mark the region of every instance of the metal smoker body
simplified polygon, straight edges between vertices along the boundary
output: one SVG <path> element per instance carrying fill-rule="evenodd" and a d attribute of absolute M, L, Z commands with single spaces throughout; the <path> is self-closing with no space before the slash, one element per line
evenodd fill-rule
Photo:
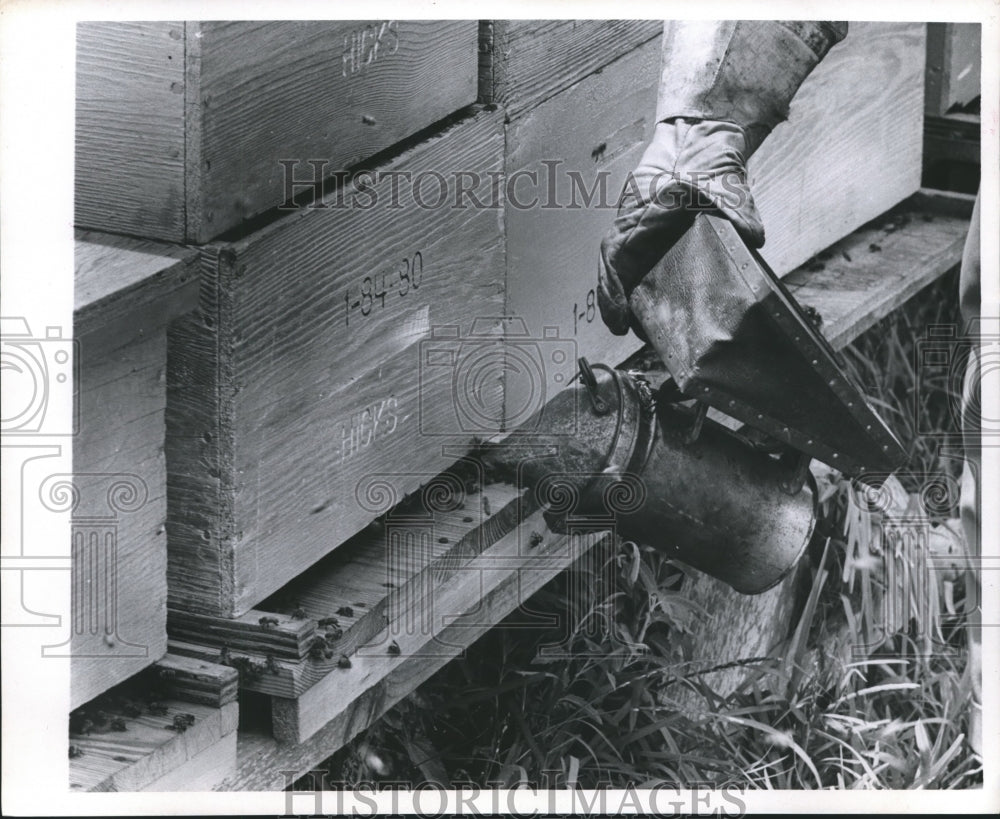
<path fill-rule="evenodd" d="M 681 405 L 656 401 L 642 376 L 581 361 L 581 383 L 562 391 L 545 408 L 548 436 L 519 441 L 515 435 L 491 451 L 491 460 L 518 466 L 519 480 L 532 488 L 553 530 L 564 530 L 567 515 L 613 516 L 618 535 L 658 547 L 681 561 L 718 578 L 745 594 L 761 593 L 780 581 L 793 567 L 809 543 L 815 520 L 815 494 L 810 485 L 793 494 L 788 493 L 789 463 L 756 449 L 739 435 Z"/>

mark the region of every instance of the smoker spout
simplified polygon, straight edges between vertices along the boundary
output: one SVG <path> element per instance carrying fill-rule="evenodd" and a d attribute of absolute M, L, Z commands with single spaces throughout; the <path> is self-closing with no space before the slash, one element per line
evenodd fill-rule
<path fill-rule="evenodd" d="M 582 362 L 579 382 L 557 394 L 526 426 L 530 434 L 513 433 L 482 453 L 492 468 L 530 489 L 553 529 L 564 532 L 587 521 L 605 522 L 622 537 L 655 546 L 677 559 L 726 582 L 740 593 L 761 593 L 780 581 L 794 566 L 809 542 L 815 521 L 815 493 L 808 483 L 795 494 L 788 494 L 789 466 L 779 458 L 757 449 L 740 436 L 683 405 L 656 399 L 641 375 Z"/>

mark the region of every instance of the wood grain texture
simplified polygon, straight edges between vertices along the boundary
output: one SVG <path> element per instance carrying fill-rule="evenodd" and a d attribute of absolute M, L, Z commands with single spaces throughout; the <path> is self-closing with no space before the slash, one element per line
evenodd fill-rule
<path fill-rule="evenodd" d="M 576 347 L 570 362 L 583 355 L 593 361 L 616 365 L 640 345 L 634 336 L 619 337 L 607 332 L 596 306 L 596 268 L 601 240 L 613 221 L 618 198 L 627 175 L 635 168 L 653 132 L 660 54 L 658 40 L 653 40 L 508 123 L 506 164 L 508 184 L 506 208 L 507 276 L 506 314 L 523 319 L 531 339 L 543 339 L 546 327 L 556 328 L 559 339 Z M 508 415 L 528 402 L 523 381 L 511 379 L 507 384 Z M 544 353 L 555 343 L 541 342 Z M 587 192 L 594 192 L 589 205 Z"/>
<path fill-rule="evenodd" d="M 236 773 L 237 747 L 237 731 L 232 731 L 190 758 L 183 764 L 142 788 L 145 792 L 207 792 Z"/>
<path fill-rule="evenodd" d="M 77 231 L 75 251 L 74 300 L 74 334 L 78 337 L 86 335 L 120 316 L 134 315 L 151 307 L 154 315 L 163 323 L 194 308 L 197 298 L 197 250 L 91 231 Z"/>
<path fill-rule="evenodd" d="M 328 163 L 324 177 L 355 164 L 476 101 L 477 22 L 470 20 L 342 21 L 243 21 L 168 23 L 82 23 L 78 30 L 77 147 L 77 225 L 174 241 L 205 242 L 253 216 L 278 206 L 286 200 L 284 159 L 301 162 L 295 178 L 313 178 L 309 159 Z"/>
<path fill-rule="evenodd" d="M 82 22 L 77 25 L 75 222 L 76 226 L 176 241 L 183 240 L 185 212 L 184 167 L 185 152 L 184 115 L 184 28 L 181 22 Z"/>
<path fill-rule="evenodd" d="M 167 322 L 174 316 L 194 307 L 190 253 L 161 253 L 161 246 L 117 238 L 108 240 L 91 234 L 79 237 L 76 245 L 77 307 L 74 316 L 79 372 L 79 431 L 73 442 L 75 504 L 71 510 L 73 595 L 71 633 L 68 647 L 72 655 L 71 700 L 75 708 L 159 658 L 166 650 L 165 614 L 166 592 L 166 477 L 163 453 Z M 50 501 L 59 502 L 58 482 L 49 489 Z M 45 651 L 55 656 L 66 648 L 52 647 Z"/>
<path fill-rule="evenodd" d="M 927 51 L 925 105 L 925 113 L 930 116 L 944 115 L 953 106 L 966 104 L 981 94 L 981 57 L 982 25 L 978 23 L 927 23 Z"/>
<path fill-rule="evenodd" d="M 201 122 L 201 205 L 189 212 L 188 238 L 204 242 L 244 219 L 285 202 L 285 171 L 279 160 L 293 159 L 302 162 L 297 175 L 311 178 L 312 170 L 304 161 L 318 158 L 329 163 L 328 174 L 353 165 L 476 100 L 477 23 L 471 20 L 405 20 L 401 21 L 318 21 L 204 22 L 199 25 Z"/>
<path fill-rule="evenodd" d="M 503 308 L 504 256 L 501 207 L 475 207 L 467 197 L 455 208 L 458 172 L 479 174 L 475 195 L 483 202 L 497 201 L 491 186 L 502 173 L 502 115 L 481 111 L 454 124 L 382 167 L 374 207 L 336 206 L 336 191 L 325 209 L 300 209 L 238 243 L 205 249 L 200 313 L 173 334 L 168 408 L 172 606 L 229 617 L 243 613 L 349 537 L 408 492 L 440 473 L 482 429 L 459 422 L 452 392 L 455 366 L 431 365 L 421 357 L 436 328 L 458 325 L 464 338 L 473 316 L 500 316 Z M 438 172 L 450 187 L 446 207 L 419 207 L 403 185 L 398 207 L 392 206 L 389 171 L 410 172 L 414 179 Z M 382 474 L 388 496 L 367 499 L 356 494 L 361 480 Z M 436 182 L 417 194 L 425 205 L 437 201 Z M 461 341 L 448 336 L 442 348 L 455 354 Z M 346 192 L 363 204 L 370 200 L 358 188 Z M 362 304 L 364 290 L 383 292 Z M 474 350 L 492 341 L 473 340 Z"/>
<path fill-rule="evenodd" d="M 286 770 L 300 776 L 364 729 L 402 698 L 527 599 L 551 579 L 604 540 L 598 531 L 584 535 L 554 535 L 548 532 L 540 512 L 530 515 L 523 524 L 488 548 L 474 561 L 479 583 L 468 583 L 464 572 L 439 587 L 436 599 L 442 612 L 461 614 L 448 625 L 435 618 L 434 628 L 399 640 L 400 655 L 379 651 L 356 658 L 351 669 L 327 678 L 328 684 L 311 689 L 309 698 L 287 704 L 290 710 L 282 712 L 283 718 L 298 719 L 300 725 L 318 724 L 322 726 L 305 741 L 297 744 L 280 744 L 272 738 L 249 732 L 241 734 L 238 745 L 239 763 L 237 776 L 221 784 L 219 790 L 267 790 L 283 787 Z M 543 542 L 533 547 L 528 546 L 531 532 L 545 533 Z"/>
<path fill-rule="evenodd" d="M 164 687 L 173 698 L 212 706 L 218 708 L 236 701 L 238 688 L 238 672 L 233 668 L 219 664 L 168 653 L 156 663 L 156 667 L 163 680 Z"/>
<path fill-rule="evenodd" d="M 269 654 L 273 657 L 298 661 L 307 655 L 311 641 L 316 634 L 316 622 L 305 618 L 291 617 L 286 614 L 254 609 L 236 618 L 223 618 L 215 616 L 198 614 L 171 608 L 168 614 L 168 633 L 173 640 L 195 643 L 212 648 L 216 653 L 224 647 L 238 651 L 253 651 L 262 658 Z"/>
<path fill-rule="evenodd" d="M 500 104 L 513 119 L 659 35 L 664 27 L 661 20 L 493 20 L 480 22 L 480 101 Z"/>
<path fill-rule="evenodd" d="M 162 703 L 167 713 L 154 715 L 147 713 L 125 719 L 126 731 L 70 735 L 70 742 L 83 753 L 70 761 L 70 788 L 75 791 L 107 791 L 134 792 L 152 786 L 208 749 L 236 734 L 239 706 L 235 701 L 219 708 L 182 701 L 169 700 Z M 184 714 L 194 716 L 194 723 L 182 732 L 169 728 L 175 717 Z M 216 783 L 204 782 L 206 790 Z M 231 738 L 225 747 L 232 747 Z"/>
<path fill-rule="evenodd" d="M 305 618 L 295 622 L 309 626 L 306 653 L 316 637 L 323 637 L 331 656 L 290 656 L 273 643 L 273 630 L 246 629 L 241 640 L 233 639 L 225 624 L 249 620 L 248 616 L 232 621 L 191 615 L 191 621 L 216 621 L 199 637 L 192 628 L 185 639 L 179 639 L 171 626 L 170 650 L 192 658 L 217 659 L 223 635 L 237 663 L 246 658 L 268 672 L 241 678 L 241 689 L 294 699 L 336 672 L 342 656 L 349 657 L 386 628 L 387 621 L 411 630 L 423 627 L 432 615 L 434 588 L 459 572 L 486 548 L 517 525 L 528 507 L 515 487 L 495 483 L 486 490 L 459 494 L 444 506 L 432 506 L 425 514 L 410 508 L 409 513 L 393 514 L 363 530 L 287 585 L 276 596 L 262 602 L 254 613 L 284 618 L 281 610 L 300 609 Z M 422 497 L 431 499 L 444 485 L 437 482 Z"/>
<path fill-rule="evenodd" d="M 823 318 L 822 332 L 836 349 L 843 347 L 922 289 L 959 264 L 975 197 L 926 191 L 918 193 L 833 245 L 813 263 L 790 274 L 784 281 L 798 301 L 817 310 Z"/>
<path fill-rule="evenodd" d="M 833 48 L 801 86 L 791 104 L 788 121 L 780 123 L 751 158 L 748 167 L 751 188 L 765 226 L 766 243 L 760 252 L 778 275 L 784 275 L 827 246 L 904 199 L 919 188 L 921 171 L 925 42 L 925 24 L 919 23 L 852 22 L 848 36 Z"/>

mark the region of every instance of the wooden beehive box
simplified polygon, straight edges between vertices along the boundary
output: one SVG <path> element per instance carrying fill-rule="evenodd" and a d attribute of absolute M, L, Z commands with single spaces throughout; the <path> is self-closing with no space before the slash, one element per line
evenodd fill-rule
<path fill-rule="evenodd" d="M 200 311 L 172 333 L 168 420 L 170 599 L 175 608 L 230 617 L 241 615 L 368 523 L 387 492 L 401 496 L 438 473 L 470 444 L 474 434 L 494 431 L 462 420 L 456 412 L 456 357 L 462 348 L 495 357 L 496 337 L 480 336 L 461 347 L 474 318 L 502 315 L 504 280 L 502 214 L 495 182 L 502 171 L 503 114 L 481 111 L 465 117 L 386 164 L 352 188 L 333 192 L 320 208 L 306 208 L 283 217 L 245 239 L 203 249 Z M 461 172 L 477 175 L 472 191 L 483 207 L 463 198 L 456 207 Z M 499 383 L 486 398 L 499 424 Z M 448 199 L 438 205 L 438 177 L 448 184 Z M 389 172 L 412 174 L 413 189 Z M 398 185 L 403 200 L 392 200 L 392 185 Z M 497 331 L 497 320 L 479 326 Z"/>
<path fill-rule="evenodd" d="M 326 176 L 363 160 L 476 100 L 477 25 L 475 21 L 381 21 L 87 22 L 78 25 L 77 48 L 76 175 L 76 225 L 179 242 L 204 242 L 251 217 L 286 201 L 286 166 L 297 181 Z"/>
<path fill-rule="evenodd" d="M 117 237 L 83 233 L 77 238 L 74 328 L 79 377 L 79 425 L 73 444 L 73 476 L 53 476 L 43 488 L 53 503 L 64 502 L 71 511 L 72 549 L 72 592 L 70 637 L 65 645 L 46 649 L 49 656 L 71 656 L 71 699 L 74 707 L 96 696 L 161 657 L 166 652 L 166 474 L 164 456 L 166 385 L 166 338 L 168 321 L 195 307 L 197 290 L 195 252 Z M 72 479 L 72 493 L 60 478 Z"/>
<path fill-rule="evenodd" d="M 480 101 L 501 105 L 510 117 L 515 117 L 649 41 L 659 37 L 663 29 L 662 20 L 494 20 L 480 22 Z"/>

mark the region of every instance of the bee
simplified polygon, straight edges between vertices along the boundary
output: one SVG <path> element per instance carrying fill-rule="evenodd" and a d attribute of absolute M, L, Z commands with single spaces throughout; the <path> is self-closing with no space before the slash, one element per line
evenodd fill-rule
<path fill-rule="evenodd" d="M 397 656 L 401 654 L 401 650 L 396 640 L 392 640 L 387 649 L 389 654 L 393 656 Z"/>
<path fill-rule="evenodd" d="M 195 716 L 185 713 L 183 714 L 176 714 L 171 723 L 165 726 L 168 730 L 173 730 L 179 733 L 184 733 L 195 721 Z"/>
<path fill-rule="evenodd" d="M 341 616 L 348 617 L 353 617 L 354 613 L 351 606 L 342 606 L 337 609 L 336 614 Z"/>
<path fill-rule="evenodd" d="M 274 628 L 279 624 L 278 618 L 267 616 L 263 616 L 258 621 L 261 628 L 267 630 Z"/>
<path fill-rule="evenodd" d="M 301 606 L 298 606 L 291 612 L 290 617 L 293 619 L 305 619 L 307 615 L 305 611 Z"/>
<path fill-rule="evenodd" d="M 339 622 L 338 618 L 333 616 L 325 617 L 318 620 L 318 628 L 325 628 L 329 626 L 338 626 Z"/>
<path fill-rule="evenodd" d="M 80 757 L 84 755 L 84 753 L 80 747 L 71 743 L 69 746 L 69 758 L 72 759 Z"/>
<path fill-rule="evenodd" d="M 351 661 L 346 655 L 342 654 L 338 660 L 337 666 L 342 669 L 348 669 L 352 667 Z"/>
<path fill-rule="evenodd" d="M 535 547 L 543 543 L 544 538 L 540 533 L 536 531 L 532 531 L 529 537 L 529 544 L 531 547 Z"/>
<path fill-rule="evenodd" d="M 323 659 L 332 659 L 333 653 L 329 648 L 326 641 L 323 637 L 318 636 L 313 638 L 309 650 L 309 657 L 316 660 Z"/>

